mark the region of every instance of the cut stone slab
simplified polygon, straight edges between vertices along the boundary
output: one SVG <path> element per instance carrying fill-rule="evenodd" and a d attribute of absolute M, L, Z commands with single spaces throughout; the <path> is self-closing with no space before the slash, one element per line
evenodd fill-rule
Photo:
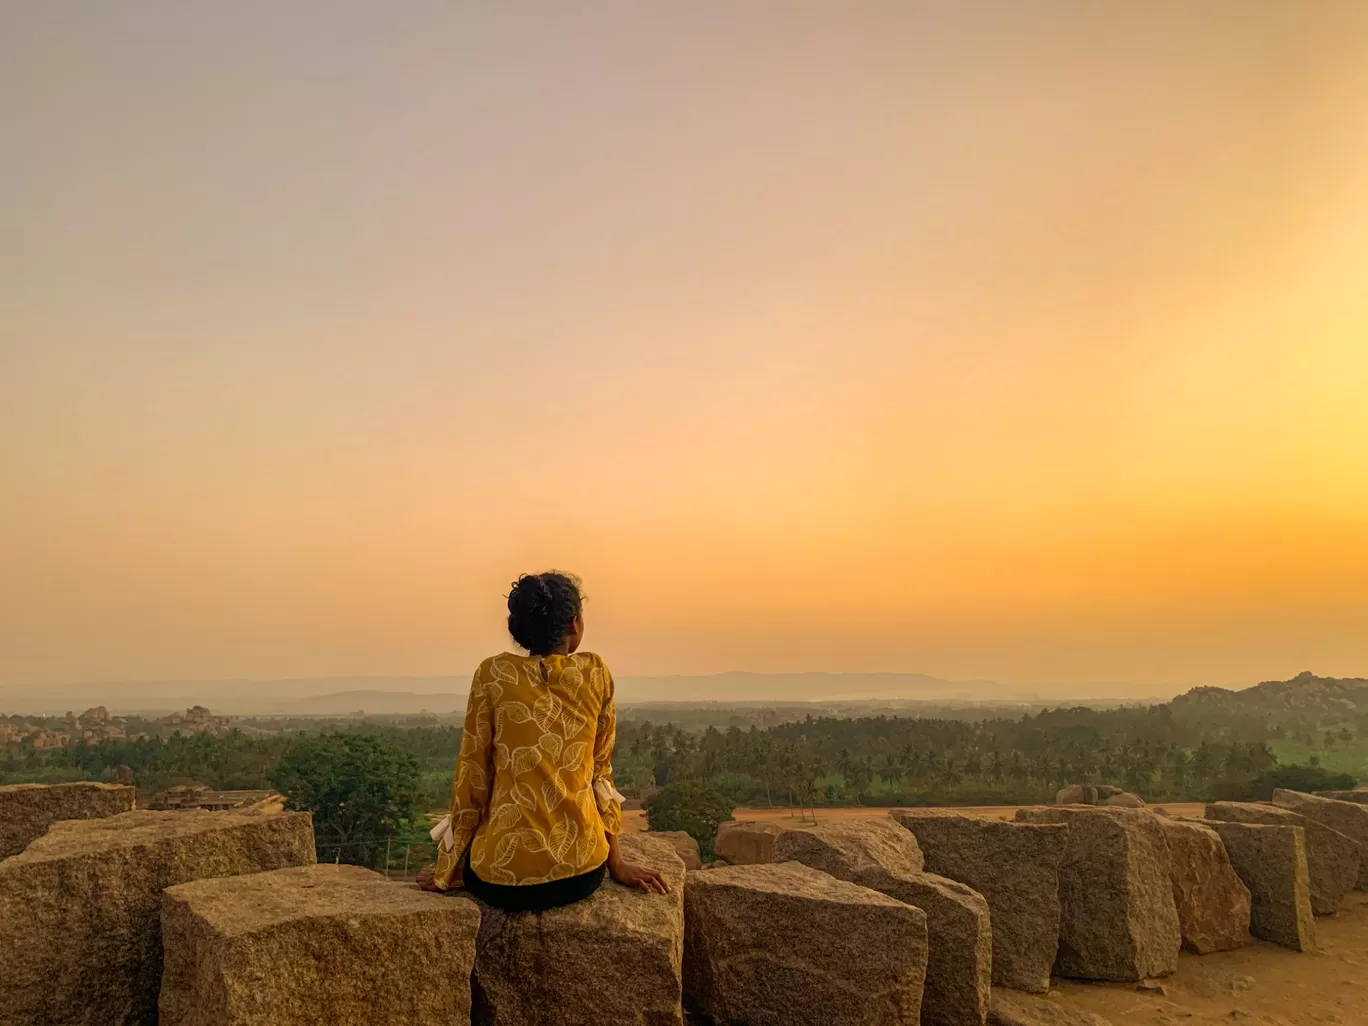
<path fill-rule="evenodd" d="M 134 787 L 93 782 L 75 782 L 51 785 L 27 784 L 0 786 L 0 859 L 19 854 L 34 840 L 43 835 L 53 823 L 65 820 L 82 820 L 108 817 L 135 809 L 136 791 Z"/>
<path fill-rule="evenodd" d="M 1359 869 L 1355 884 L 1356 890 L 1368 890 L 1368 805 L 1331 799 L 1286 789 L 1275 789 L 1271 798 L 1275 806 L 1289 810 L 1341 833 L 1360 844 L 1360 858 Z"/>
<path fill-rule="evenodd" d="M 1112 1026 L 1110 1021 L 1087 1011 L 1069 1008 L 1054 1000 L 1029 996 L 1007 990 L 994 990 L 989 1020 L 990 1026 Z"/>
<path fill-rule="evenodd" d="M 590 898 L 542 913 L 509 913 L 483 905 L 473 982 L 472 1021 L 476 1026 L 680 1026 L 683 964 L 685 869 L 671 842 L 648 833 L 621 835 L 620 844 L 625 857 L 661 872 L 669 888 L 668 895 L 650 894 L 607 881 Z M 690 874 L 689 888 L 697 878 L 712 875 L 712 871 Z"/>
<path fill-rule="evenodd" d="M 1195 822 L 1170 819 L 1159 819 L 1169 850 L 1172 883 L 1184 949 L 1199 954 L 1238 948 L 1250 942 L 1251 897 L 1248 889 L 1234 870 L 1220 837 L 1213 829 Z"/>
<path fill-rule="evenodd" d="M 1054 971 L 1060 976 L 1109 981 L 1133 981 L 1169 975 L 1176 970 L 1182 937 L 1173 891 L 1167 843 L 1157 817 L 1145 811 L 1118 808 L 1040 807 L 1017 810 L 1017 820 L 1029 823 L 1065 823 L 1069 829 L 1069 842 L 1058 880 L 1062 913 L 1059 950 Z"/>
<path fill-rule="evenodd" d="M 0 1012 L 8 1024 L 60 1023 L 64 1026 L 139 1026 L 154 1023 L 162 970 L 161 893 L 168 887 L 201 878 L 229 876 L 313 864 L 316 860 L 311 818 L 307 813 L 212 812 L 204 811 L 159 812 L 139 810 L 101 819 L 57 822 L 22 853 L 0 863 Z"/>
<path fill-rule="evenodd" d="M 167 889 L 161 902 L 164 966 L 159 1004 L 159 1026 L 334 1026 L 339 1023 L 365 1023 L 380 1026 L 444 1026 L 469 1020 L 475 947 L 481 916 L 475 903 L 464 898 L 426 893 L 355 866 L 314 865 L 233 877 L 198 880 Z"/>
<path fill-rule="evenodd" d="M 927 959 L 926 915 L 921 909 L 802 865 L 791 863 L 730 866 L 690 875 L 685 894 L 685 1002 L 691 1011 L 709 1017 L 716 1026 L 914 1026 L 918 1024 Z"/>
<path fill-rule="evenodd" d="M 1363 848 L 1358 842 L 1334 829 L 1293 811 L 1271 805 L 1250 803 L 1218 802 L 1206 805 L 1205 812 L 1207 820 L 1301 827 L 1304 831 L 1312 910 L 1316 915 L 1325 915 L 1335 912 L 1346 893 L 1354 887 L 1358 880 Z"/>
<path fill-rule="evenodd" d="M 727 821 L 719 824 L 714 850 L 716 856 L 731 865 L 767 864 L 773 861 L 773 840 L 787 828 L 774 823 L 761 821 Z"/>
<path fill-rule="evenodd" d="M 1216 821 L 1212 825 L 1222 840 L 1235 870 L 1250 891 L 1252 904 L 1250 929 L 1254 936 L 1299 951 L 1314 950 L 1315 930 L 1310 899 L 1304 830 L 1296 826 Z"/>
<path fill-rule="evenodd" d="M 917 838 L 927 871 L 964 884 L 984 897 L 991 913 L 993 985 L 1043 993 L 1047 990 L 1057 953 L 1060 926 L 1059 873 L 1068 840 L 1068 828 L 1061 824 L 1037 825 L 988 820 L 935 810 L 893 810 L 890 817 Z"/>
<path fill-rule="evenodd" d="M 686 870 L 698 869 L 702 867 L 700 848 L 696 839 L 685 831 L 651 831 L 648 836 L 664 839 L 672 845 L 684 864 Z"/>
<path fill-rule="evenodd" d="M 1129 792 L 1123 792 L 1106 798 L 1106 804 L 1110 807 L 1141 809 L 1146 808 L 1146 803 L 1139 796 Z"/>
<path fill-rule="evenodd" d="M 775 841 L 775 857 L 778 862 L 795 861 L 923 909 L 926 916 L 929 949 L 920 1020 L 923 1026 L 983 1026 L 987 1014 L 992 972 L 992 937 L 987 900 L 966 885 L 922 871 L 923 857 L 913 833 L 886 819 L 851 819 L 789 829 Z"/>
<path fill-rule="evenodd" d="M 1318 791 L 1313 793 L 1318 797 L 1344 801 L 1360 804 L 1368 804 L 1368 789 L 1334 790 Z"/>

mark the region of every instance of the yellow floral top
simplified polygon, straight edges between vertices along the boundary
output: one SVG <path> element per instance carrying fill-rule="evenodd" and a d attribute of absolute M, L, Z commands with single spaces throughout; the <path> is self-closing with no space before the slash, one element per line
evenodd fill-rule
<path fill-rule="evenodd" d="M 610 761 L 615 742 L 614 682 L 601 657 L 591 653 L 537 657 L 505 653 L 483 661 L 473 677 L 452 793 L 450 817 L 432 832 L 440 847 L 434 882 L 443 890 L 458 884 L 467 847 L 472 870 L 484 882 L 506 885 L 531 885 L 580 874 L 600 866 L 608 856 L 607 834 L 621 832 L 620 796 L 613 787 Z"/>

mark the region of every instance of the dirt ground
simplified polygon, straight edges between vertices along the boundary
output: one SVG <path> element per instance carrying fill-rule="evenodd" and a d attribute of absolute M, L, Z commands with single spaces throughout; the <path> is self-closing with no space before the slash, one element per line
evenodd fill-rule
<path fill-rule="evenodd" d="M 1147 992 L 1127 984 L 1103 984 L 1056 980 L 1051 998 L 1066 1006 L 1094 1012 L 1117 1026 L 1344 1026 L 1368 1026 L 1368 893 L 1350 892 L 1335 915 L 1316 919 L 1318 951 L 1301 954 L 1258 940 L 1239 950 L 1202 956 L 1182 954 L 1177 974 L 1160 981 L 1164 992 Z M 734 818 L 799 823 L 787 810 L 737 809 Z M 818 809 L 817 819 L 887 815 L 887 809 Z M 971 815 L 1011 820 L 1015 807 L 975 807 L 955 810 Z M 1201 816 L 1202 805 L 1171 804 L 1165 807 L 1172 814 Z M 631 829 L 646 829 L 640 811 L 625 814 Z"/>

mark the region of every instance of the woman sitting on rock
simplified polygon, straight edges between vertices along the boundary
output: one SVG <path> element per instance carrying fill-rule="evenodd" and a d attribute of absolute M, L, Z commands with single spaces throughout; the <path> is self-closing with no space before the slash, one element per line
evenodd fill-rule
<path fill-rule="evenodd" d="M 613 785 L 610 762 L 615 742 L 614 683 L 599 655 L 577 652 L 585 628 L 578 579 L 556 572 L 519 577 L 507 598 L 509 633 L 529 655 L 506 653 L 486 659 L 475 673 L 468 702 L 449 815 L 432 833 L 439 846 L 438 863 L 419 874 L 419 887 L 443 891 L 459 886 L 487 904 L 510 911 L 544 910 L 586 898 L 599 887 L 607 870 L 618 883 L 664 894 L 668 889 L 659 872 L 623 860 L 617 843 L 622 824 L 621 797 Z"/>

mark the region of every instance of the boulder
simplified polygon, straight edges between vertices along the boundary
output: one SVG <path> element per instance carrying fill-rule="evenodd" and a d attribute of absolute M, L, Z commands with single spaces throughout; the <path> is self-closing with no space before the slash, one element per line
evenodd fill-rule
<path fill-rule="evenodd" d="M 649 836 L 663 839 L 669 842 L 681 859 L 686 870 L 694 870 L 702 867 L 700 848 L 697 840 L 686 831 L 677 830 L 675 831 L 658 831 L 650 832 Z"/>
<path fill-rule="evenodd" d="M 51 824 L 65 820 L 81 820 L 107 817 L 134 810 L 137 791 L 132 787 L 91 782 L 77 782 L 51 785 L 27 784 L 0 786 L 0 860 L 20 853 L 34 840 L 46 833 Z"/>
<path fill-rule="evenodd" d="M 163 897 L 161 915 L 164 961 L 159 1007 L 159 1026 L 331 1026 L 347 1023 L 441 1026 L 470 1019 L 470 982 L 481 915 L 474 901 L 422 892 L 356 866 L 314 865 L 232 877 L 198 880 L 168 888 Z"/>
<path fill-rule="evenodd" d="M 917 838 L 927 871 L 964 884 L 985 898 L 990 911 L 992 934 L 992 984 L 1037 992 L 1047 991 L 1057 952 L 1060 925 L 1059 872 L 1068 839 L 1067 827 L 1060 825 L 1030 825 L 990 820 L 927 809 L 893 810 L 893 819 Z"/>
<path fill-rule="evenodd" d="M 1207 826 L 1194 822 L 1161 818 L 1160 823 L 1169 850 L 1171 878 L 1184 949 L 1199 954 L 1238 948 L 1250 941 L 1251 896 L 1248 889 L 1235 871 L 1218 834 Z"/>
<path fill-rule="evenodd" d="M 1361 855 L 1355 889 L 1362 891 L 1368 889 L 1368 805 L 1325 798 L 1286 789 L 1276 789 L 1272 794 L 1273 805 L 1287 809 L 1341 833 L 1359 843 Z"/>
<path fill-rule="evenodd" d="M 784 831 L 785 827 L 770 822 L 756 821 L 727 821 L 719 824 L 714 849 L 716 856 L 731 865 L 763 864 L 773 862 L 773 840 Z"/>
<path fill-rule="evenodd" d="M 1097 799 L 1096 789 L 1090 785 L 1078 784 L 1072 784 L 1058 791 L 1055 798 L 1055 805 L 1088 804 L 1095 804 Z"/>
<path fill-rule="evenodd" d="M 1216 821 L 1212 825 L 1222 840 L 1234 869 L 1251 893 L 1251 932 L 1254 936 L 1299 951 L 1313 950 L 1315 942 L 1315 930 L 1310 895 L 1304 830 L 1295 826 Z"/>
<path fill-rule="evenodd" d="M 1355 789 L 1353 790 L 1330 790 L 1314 792 L 1314 796 L 1360 804 L 1368 804 L 1368 789 Z"/>
<path fill-rule="evenodd" d="M 1129 792 L 1122 793 L 1110 796 L 1106 799 L 1106 804 L 1111 807 L 1138 809 L 1145 809 L 1146 803 L 1139 796 Z"/>
<path fill-rule="evenodd" d="M 990 1026 L 1111 1026 L 1110 1021 L 1092 1013 L 1067 1007 L 1056 1000 L 1035 997 L 1006 990 L 994 990 L 989 1020 Z"/>
<path fill-rule="evenodd" d="M 1123 789 L 1112 785 L 1096 785 L 1095 788 L 1099 800 L 1104 802 L 1109 798 L 1124 793 Z"/>
<path fill-rule="evenodd" d="M 690 875 L 685 894 L 685 1002 L 691 1011 L 708 1017 L 717 1026 L 915 1026 L 919 1019 L 927 956 L 926 914 L 920 909 L 797 863 L 733 866 Z"/>
<path fill-rule="evenodd" d="M 775 843 L 775 860 L 800 862 L 836 877 L 880 892 L 925 911 L 929 947 L 920 1021 L 925 1026 L 983 1026 L 987 1013 L 992 971 L 992 938 L 988 906 L 984 898 L 966 885 L 922 871 L 923 858 L 914 835 L 887 819 L 852 819 L 787 830 Z"/>
<path fill-rule="evenodd" d="M 1146 812 L 1116 808 L 1044 807 L 1016 811 L 1020 822 L 1067 824 L 1070 838 L 1058 880 L 1062 912 L 1059 950 L 1054 971 L 1061 976 L 1113 981 L 1133 981 L 1172 974 L 1177 967 L 1181 936 L 1172 886 L 1168 849 L 1158 818 Z"/>
<path fill-rule="evenodd" d="M 619 1026 L 627 1022 L 643 1026 L 678 1026 L 682 1022 L 681 1001 L 684 931 L 685 869 L 672 843 L 649 833 L 622 835 L 620 843 L 624 856 L 661 871 L 670 889 L 667 895 L 649 894 L 608 881 L 590 898 L 542 913 L 508 913 L 483 905 L 473 982 L 473 1023 L 477 1026 Z"/>
<path fill-rule="evenodd" d="M 1362 850 L 1358 842 L 1334 829 L 1290 810 L 1264 804 L 1227 802 L 1217 802 L 1206 805 L 1205 813 L 1207 820 L 1258 824 L 1294 826 L 1304 829 L 1312 910 L 1317 915 L 1331 914 L 1336 911 L 1345 894 L 1354 887 L 1358 879 Z"/>
<path fill-rule="evenodd" d="M 311 818 L 307 813 L 193 812 L 132 811 L 108 818 L 57 822 L 22 853 L 0 863 L 0 1005 L 6 1026 L 59 1022 L 63 1026 L 136 1026 L 154 1023 L 162 970 L 160 914 L 163 889 L 200 878 L 229 876 L 313 864 L 316 860 Z"/>

